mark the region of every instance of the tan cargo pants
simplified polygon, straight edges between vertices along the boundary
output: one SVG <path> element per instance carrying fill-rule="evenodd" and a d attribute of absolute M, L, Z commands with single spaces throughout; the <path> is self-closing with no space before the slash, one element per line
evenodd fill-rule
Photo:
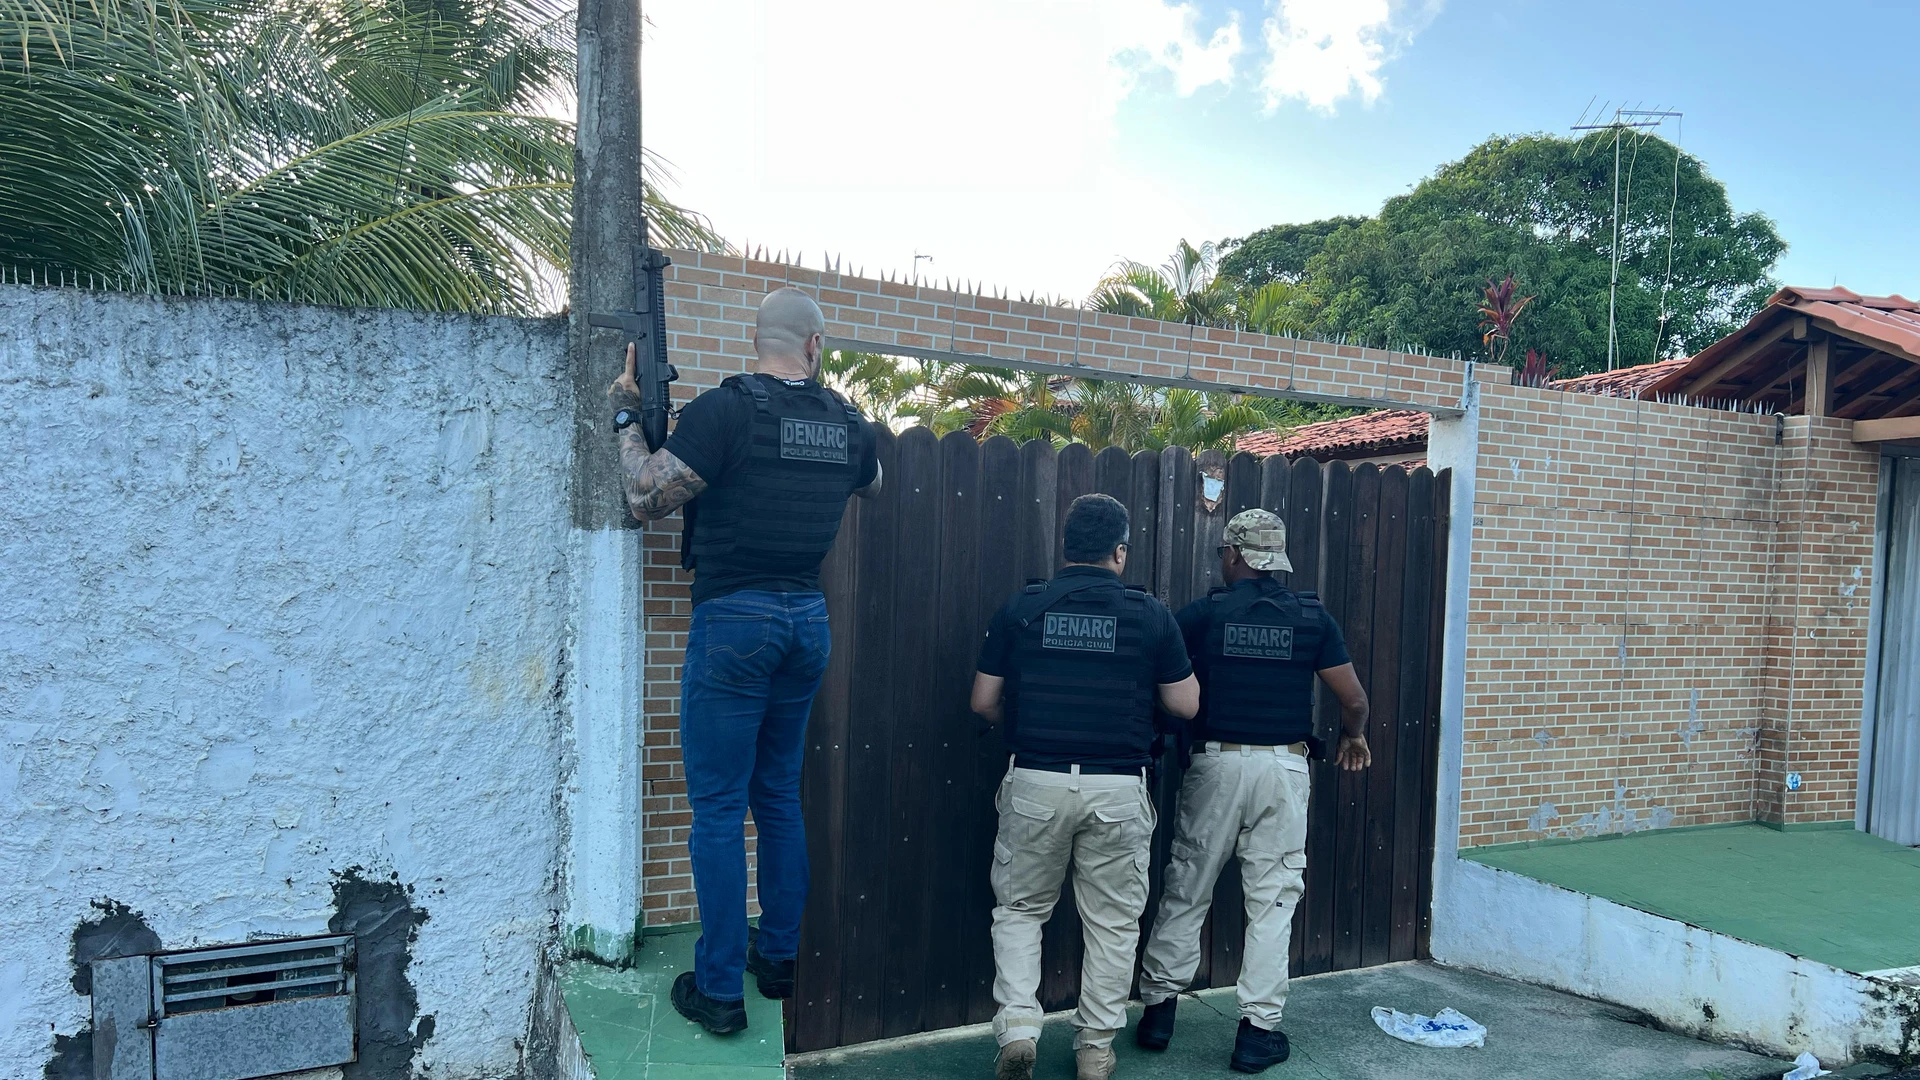
<path fill-rule="evenodd" d="M 1231 855 L 1240 857 L 1246 925 L 1238 998 L 1241 1015 L 1263 1030 L 1279 1029 L 1287 990 L 1291 926 L 1296 906 L 1302 896 L 1310 780 L 1307 759 L 1285 747 L 1225 749 L 1211 741 L 1195 757 L 1182 783 L 1170 861 L 1164 875 L 1161 905 L 1144 957 L 1141 985 L 1143 1003 L 1151 1005 L 1171 998 L 1191 985 L 1200 960 L 1200 936 L 1216 881 Z"/>
<path fill-rule="evenodd" d="M 1042 929 L 1055 908 L 1069 864 L 1074 872 L 1075 897 L 1083 926 L 1084 951 L 1077 1011 L 1071 1021 L 1078 1030 L 1074 1048 L 1107 1046 L 1126 1023 L 1126 1007 L 1148 888 L 1148 867 L 1155 814 L 1143 777 L 1136 775 L 1086 775 L 1011 768 L 996 795 L 999 823 L 990 878 L 997 903 L 993 911 L 992 936 L 996 974 L 993 994 L 1000 1006 L 993 1025 L 999 1045 L 1022 1039 L 1038 1039 L 1044 1019 L 1039 999 Z"/>

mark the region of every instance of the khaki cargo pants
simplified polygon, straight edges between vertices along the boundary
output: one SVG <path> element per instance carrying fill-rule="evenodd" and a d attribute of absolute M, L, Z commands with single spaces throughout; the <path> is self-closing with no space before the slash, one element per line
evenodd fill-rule
<path fill-rule="evenodd" d="M 1040 1000 L 1042 927 L 1054 910 L 1069 865 L 1073 868 L 1075 896 L 1085 935 L 1078 1008 L 1072 1021 L 1078 1031 L 1074 1048 L 1107 1046 L 1126 1023 L 1126 1006 L 1133 972 L 1141 918 L 1148 895 L 1148 868 L 1155 813 L 1142 775 L 1086 775 L 1011 768 L 996 795 L 999 822 L 990 877 L 996 900 L 992 925 L 997 1011 L 993 1025 L 999 1045 L 1022 1039 L 1039 1039 L 1043 1018 Z"/>
<path fill-rule="evenodd" d="M 1140 994 L 1145 1005 L 1157 1004 L 1189 988 L 1200 962 L 1200 937 L 1216 881 L 1230 856 L 1239 856 L 1245 902 L 1245 942 L 1237 994 L 1241 1015 L 1263 1030 L 1279 1029 L 1287 989 L 1291 926 L 1296 906 L 1302 896 L 1310 779 L 1307 758 L 1288 748 L 1226 748 L 1213 741 L 1194 757 L 1180 791 L 1176 828 L 1157 918 L 1144 955 Z"/>

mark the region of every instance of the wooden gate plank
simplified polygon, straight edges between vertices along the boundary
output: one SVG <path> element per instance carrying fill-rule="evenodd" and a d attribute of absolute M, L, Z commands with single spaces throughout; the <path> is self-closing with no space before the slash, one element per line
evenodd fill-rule
<path fill-rule="evenodd" d="M 923 794 L 930 816 L 923 828 L 931 858 L 923 876 L 932 901 L 927 923 L 931 935 L 924 972 L 927 1000 L 924 1019 L 926 1029 L 954 1027 L 968 1022 L 969 968 L 968 941 L 989 936 L 991 895 L 985 895 L 992 847 L 976 842 L 979 818 L 987 817 L 976 798 L 978 757 L 968 699 L 978 651 L 988 616 L 977 601 L 981 555 L 980 445 L 963 430 L 940 439 L 938 500 L 945 505 L 938 541 L 939 593 L 930 607 L 937 631 L 929 665 L 935 679 L 926 709 L 933 722 L 928 741 L 934 756 Z"/>
<path fill-rule="evenodd" d="M 1427 687 L 1429 725 L 1426 738 L 1421 801 L 1420 850 L 1418 858 L 1419 878 L 1419 908 L 1416 955 L 1420 959 L 1430 958 L 1433 860 L 1435 855 L 1438 784 L 1438 766 L 1443 728 L 1441 709 L 1443 679 L 1447 584 L 1449 568 L 1451 470 L 1444 470 L 1435 477 L 1433 488 L 1433 524 L 1435 572 L 1432 576 L 1428 631 L 1429 665 Z"/>
<path fill-rule="evenodd" d="M 1304 457 L 1286 469 L 1283 521 L 1286 525 L 1289 560 L 1295 569 L 1290 573 L 1278 573 L 1275 577 L 1295 591 L 1320 591 L 1323 574 L 1322 545 L 1325 492 L 1325 471 L 1319 461 Z M 1319 804 L 1325 804 L 1326 820 L 1331 825 L 1331 793 L 1326 761 L 1309 762 L 1310 784 L 1315 796 L 1310 798 L 1307 885 L 1309 893 L 1316 885 L 1312 823 Z M 1290 937 L 1290 970 L 1305 972 L 1308 935 L 1307 906 L 1304 901 L 1296 908 L 1293 932 Z M 1271 469 L 1265 487 L 1280 490 L 1282 477 Z M 1315 680 L 1314 692 L 1319 699 L 1327 696 Z M 1324 867 L 1318 876 L 1326 876 Z"/>
<path fill-rule="evenodd" d="M 1335 899 L 1332 970 L 1347 970 L 1361 966 L 1365 906 L 1364 887 L 1366 869 L 1368 786 L 1372 770 L 1356 773 L 1340 772 L 1336 787 L 1339 792 L 1334 876 L 1338 885 Z M 1346 581 L 1343 611 L 1335 615 L 1344 628 L 1346 641 L 1362 686 L 1372 690 L 1373 607 L 1376 536 L 1380 490 L 1379 469 L 1367 462 L 1353 473 L 1349 544 L 1346 551 Z"/>
<path fill-rule="evenodd" d="M 1304 922 L 1295 924 L 1302 930 L 1301 973 L 1318 974 L 1333 970 L 1335 913 L 1344 883 L 1338 874 L 1338 831 L 1343 792 L 1339 771 L 1329 760 L 1313 763 L 1309 819 L 1307 890 L 1302 905 Z M 1352 543 L 1354 511 L 1351 469 L 1342 461 L 1326 466 L 1322 526 L 1315 534 L 1323 543 L 1318 561 L 1319 595 L 1330 614 L 1344 627 L 1348 602 L 1348 551 Z M 1316 729 L 1337 747 L 1341 710 L 1333 695 L 1322 692 L 1317 697 Z M 1305 470 L 1312 459 L 1302 459 L 1293 466 L 1296 473 Z M 1295 563 L 1299 577 L 1308 573 L 1303 563 Z M 1290 533 L 1296 516 L 1289 514 Z"/>
<path fill-rule="evenodd" d="M 972 538 L 978 550 L 978 589 L 973 610 L 976 628 L 965 658 L 969 686 L 987 623 L 1000 606 L 1023 585 L 1018 542 L 1023 506 L 1022 449 L 1011 440 L 1001 435 L 982 443 L 979 458 L 980 511 L 977 531 Z M 983 1023 L 991 1018 L 996 1008 L 991 992 L 994 970 L 990 938 L 986 930 L 994 902 L 989 877 L 997 819 L 993 797 L 1008 768 L 1008 753 L 998 728 L 974 736 L 974 785 L 960 811 L 971 831 L 964 845 L 969 866 L 957 888 L 971 898 L 969 909 L 984 931 L 964 941 L 967 974 L 966 1023 Z"/>
<path fill-rule="evenodd" d="M 889 799 L 887 805 L 885 935 L 888 943 L 884 979 L 882 1037 L 896 1037 L 924 1030 L 933 891 L 928 880 L 937 854 L 929 849 L 928 835 L 939 801 L 925 797 L 939 771 L 936 666 L 926 661 L 936 654 L 943 503 L 938 444 L 930 428 L 914 426 L 896 438 L 892 493 L 896 507 L 896 556 L 892 631 L 898 656 L 909 661 L 896 666 L 890 749 Z"/>
<path fill-rule="evenodd" d="M 1362 965 L 1372 966 L 1389 962 L 1393 896 L 1393 830 L 1395 815 L 1400 696 L 1399 671 L 1402 603 L 1406 582 L 1407 475 L 1404 469 L 1393 465 L 1379 471 L 1380 492 L 1375 559 L 1373 638 L 1370 695 L 1373 704 L 1368 740 L 1374 754 L 1368 782 L 1367 842 Z"/>
<path fill-rule="evenodd" d="M 882 493 L 862 508 L 855 620 L 860 641 L 860 662 L 852 683 L 847 744 L 847 810 L 843 840 L 845 846 L 840 937 L 842 951 L 841 1037 L 844 1044 L 881 1038 L 887 940 L 885 927 L 890 783 L 890 738 L 895 701 L 894 602 L 899 500 L 893 487 L 883 483 Z M 876 433 L 880 462 L 887 475 L 899 475 L 892 436 L 883 429 Z"/>
<path fill-rule="evenodd" d="M 1433 561 L 1433 481 L 1431 471 L 1422 467 L 1407 475 L 1407 507 L 1404 533 L 1405 571 L 1398 625 L 1400 646 L 1397 682 L 1401 697 L 1399 705 L 1394 814 L 1392 830 L 1393 886 L 1389 947 L 1390 961 L 1412 960 L 1417 951 L 1420 828 L 1424 793 L 1423 774 L 1433 709 L 1428 694 L 1428 678 L 1431 588 L 1429 584 L 1436 571 Z"/>
<path fill-rule="evenodd" d="M 832 644 L 829 665 L 809 720 L 807 753 L 802 773 L 802 808 L 807 833 L 812 887 L 802 923 L 800 962 L 796 964 L 795 994 L 784 1004 L 789 1052 L 839 1046 L 841 959 L 839 936 L 845 846 L 840 840 L 846 817 L 846 756 L 843 752 L 847 731 L 851 682 L 857 647 L 855 600 L 860 511 L 866 500 L 849 500 L 837 540 L 822 566 L 822 589 L 828 604 Z"/>

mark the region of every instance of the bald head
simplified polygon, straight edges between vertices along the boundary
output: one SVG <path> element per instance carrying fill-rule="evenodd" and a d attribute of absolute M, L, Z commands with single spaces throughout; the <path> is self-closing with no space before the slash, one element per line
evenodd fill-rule
<path fill-rule="evenodd" d="M 755 350 L 762 368 L 791 368 L 797 365 L 809 375 L 816 374 L 824 344 L 824 316 L 816 302 L 799 288 L 785 287 L 767 294 L 758 309 L 754 339 Z"/>

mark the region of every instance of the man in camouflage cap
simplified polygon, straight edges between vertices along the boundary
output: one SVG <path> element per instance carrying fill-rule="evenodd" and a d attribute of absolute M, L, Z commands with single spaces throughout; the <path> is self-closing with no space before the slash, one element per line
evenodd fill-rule
<path fill-rule="evenodd" d="M 1247 925 L 1238 993 L 1241 1021 L 1230 1065 L 1236 1071 L 1254 1073 L 1288 1059 L 1288 1040 L 1279 1027 L 1286 994 L 1293 910 L 1302 895 L 1310 782 L 1308 757 L 1324 757 L 1324 746 L 1314 733 L 1313 682 L 1316 674 L 1340 700 L 1343 726 L 1336 759 L 1343 770 L 1362 771 L 1372 761 L 1364 733 L 1370 710 L 1337 625 L 1312 592 L 1292 592 L 1272 575 L 1291 572 L 1283 521 L 1265 509 L 1249 509 L 1228 522 L 1218 554 L 1224 584 L 1175 614 L 1201 685 L 1200 710 L 1194 721 L 1194 753 L 1181 787 L 1176 828 L 1159 911 L 1144 957 L 1140 991 L 1146 1009 L 1136 1029 L 1136 1043 L 1148 1050 L 1163 1050 L 1172 1036 L 1177 996 L 1193 981 L 1200 957 L 1200 936 L 1217 878 L 1231 856 L 1240 858 Z"/>

